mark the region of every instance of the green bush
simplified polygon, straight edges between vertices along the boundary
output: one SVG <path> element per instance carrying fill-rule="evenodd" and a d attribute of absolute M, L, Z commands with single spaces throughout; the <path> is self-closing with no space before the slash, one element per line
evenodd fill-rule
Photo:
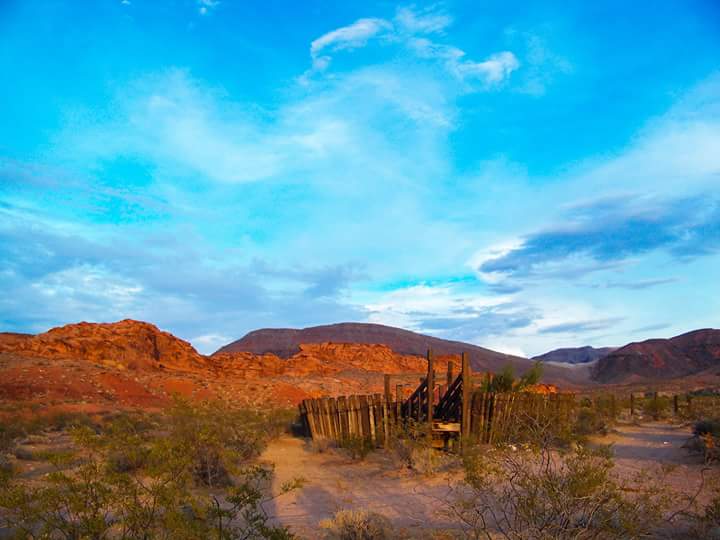
<path fill-rule="evenodd" d="M 353 460 L 363 460 L 370 452 L 374 450 L 374 446 L 371 440 L 367 437 L 356 435 L 348 435 L 339 440 L 339 447 L 347 451 Z"/>
<path fill-rule="evenodd" d="M 650 417 L 655 421 L 668 417 L 671 406 L 671 401 L 669 397 L 665 396 L 658 396 L 656 395 L 652 397 L 644 399 L 642 406 L 643 414 Z"/>
<path fill-rule="evenodd" d="M 342 510 L 336 513 L 332 519 L 322 521 L 320 525 L 325 531 L 325 540 L 392 540 L 398 538 L 389 520 L 380 514 L 367 511 Z"/>
<path fill-rule="evenodd" d="M 639 538 L 649 536 L 661 522 L 668 500 L 661 489 L 662 481 L 653 482 L 644 477 L 635 482 L 642 488 L 633 490 L 632 496 L 627 495 L 627 487 L 612 476 L 613 461 L 609 450 L 604 448 L 592 450 L 577 446 L 573 451 L 560 455 L 548 447 L 538 448 L 530 445 L 523 447 L 470 448 L 464 455 L 465 483 L 455 485 L 447 504 L 448 513 L 466 529 L 468 538 L 492 538 L 494 533 L 509 540 L 592 538 Z"/>
<path fill-rule="evenodd" d="M 272 468 L 248 465 L 244 463 L 259 451 L 271 432 L 262 424 L 268 413 L 236 410 L 219 403 L 193 404 L 179 400 L 158 424 L 144 424 L 132 418 L 121 417 L 111 422 L 100 432 L 85 426 L 72 427 L 71 431 L 77 451 L 75 455 L 47 455 L 56 469 L 40 482 L 29 482 L 4 474 L 0 488 L 0 519 L 20 538 L 68 538 L 181 539 L 216 538 L 224 540 L 259 538 L 283 539 L 293 537 L 286 528 L 270 526 L 263 506 L 267 503 Z M 223 483 L 229 486 L 224 503 L 196 488 L 197 484 L 216 486 Z M 300 487 L 296 480 L 282 487 L 282 493 Z"/>
<path fill-rule="evenodd" d="M 596 434 L 604 434 L 607 430 L 607 423 L 604 417 L 592 406 L 581 406 L 578 411 L 574 429 L 575 434 L 581 437 Z"/>

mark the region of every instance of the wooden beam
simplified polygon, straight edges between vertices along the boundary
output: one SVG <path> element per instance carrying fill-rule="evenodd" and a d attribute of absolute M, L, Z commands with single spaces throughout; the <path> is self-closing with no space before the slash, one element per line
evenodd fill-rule
<path fill-rule="evenodd" d="M 384 378 L 384 398 L 386 403 L 390 402 L 392 397 L 391 394 L 390 375 L 385 373 Z"/>
<path fill-rule="evenodd" d="M 446 387 L 449 389 L 453 382 L 453 376 L 454 366 L 452 361 L 448 361 L 447 369 L 446 382 Z"/>
<path fill-rule="evenodd" d="M 468 437 L 470 433 L 470 403 L 472 392 L 472 375 L 469 360 L 467 353 L 463 352 L 462 357 L 461 373 L 462 377 L 462 411 L 461 422 L 462 426 L 461 433 L 463 438 Z"/>
<path fill-rule="evenodd" d="M 434 358 L 432 350 L 428 348 L 427 357 L 427 418 L 429 434 L 432 435 L 432 429 L 434 402 L 434 391 L 435 387 L 434 380 Z"/>

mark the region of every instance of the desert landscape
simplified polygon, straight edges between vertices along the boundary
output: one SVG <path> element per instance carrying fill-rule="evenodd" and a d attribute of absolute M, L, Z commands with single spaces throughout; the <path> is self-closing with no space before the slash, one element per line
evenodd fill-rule
<path fill-rule="evenodd" d="M 720 330 L 700 330 L 669 339 L 656 339 L 607 350 L 580 363 L 547 360 L 548 364 L 380 325 L 348 323 L 297 330 L 258 330 L 225 346 L 212 355 L 201 355 L 188 343 L 146 322 L 124 320 L 113 323 L 77 323 L 36 335 L 0 333 L 0 417 L 8 496 L 21 486 L 37 486 L 93 461 L 62 462 L 58 455 L 87 455 L 88 443 L 78 434 L 85 430 L 112 449 L 100 459 L 129 459 L 126 444 L 137 437 L 152 448 L 152 433 L 162 433 L 164 422 L 198 422 L 196 429 L 217 429 L 215 445 L 230 445 L 243 429 L 240 455 L 231 453 L 213 466 L 218 479 L 199 481 L 192 472 L 189 480 L 196 497 L 228 502 L 250 465 L 272 472 L 264 481 L 258 511 L 265 529 L 243 530 L 246 513 L 227 513 L 227 529 L 252 538 L 281 533 L 299 537 L 378 538 L 445 538 L 481 534 L 521 537 L 528 528 L 490 520 L 481 527 L 465 514 L 473 451 L 495 466 L 521 453 L 528 481 L 541 482 L 544 474 L 570 476 L 565 460 L 584 460 L 576 474 L 606 474 L 599 488 L 631 493 L 626 508 L 661 521 L 645 521 L 637 531 L 609 524 L 567 523 L 562 529 L 548 528 L 554 538 L 577 533 L 615 537 L 653 536 L 684 537 L 715 534 L 711 519 L 720 472 L 716 465 L 714 423 L 720 404 Z M 549 411 L 531 416 L 520 407 L 501 414 L 496 396 L 493 425 L 503 417 L 517 428 L 486 440 L 470 427 L 467 435 L 452 433 L 450 450 L 438 449 L 436 429 L 429 439 L 417 408 L 389 417 L 389 425 L 376 415 L 375 432 L 319 431 L 308 418 L 308 404 L 345 396 L 380 396 L 388 392 L 387 381 L 392 381 L 391 394 L 384 397 L 390 410 L 411 402 L 419 381 L 427 383 L 429 357 L 420 351 L 432 351 L 435 420 L 440 420 L 444 394 L 450 395 L 453 385 L 442 386 L 446 370 L 454 378 L 466 358 L 475 401 L 486 395 L 535 395 L 546 404 L 565 395 L 574 404 L 562 421 Z M 5 536 L 28 534 L 28 524 L 15 510 L 12 497 L 0 500 Z M 539 471 L 536 451 L 547 452 L 558 470 Z M 39 522 L 42 514 L 38 502 L 23 510 Z M 118 534 L 118 523 L 109 519 L 103 529 L 105 535 Z M 523 387 L 523 373 L 543 373 Z M 469 409 L 454 413 L 456 418 L 477 414 Z M 122 437 L 114 443 L 111 434 L 121 428 Z M 178 525 L 172 535 L 189 534 Z M 493 504 L 508 503 L 499 493 Z M 572 492 L 562 504 L 573 506 Z M 697 432 L 704 421 L 711 431 Z M 577 357 L 564 349 L 563 357 Z M 90 496 L 81 490 L 75 496 Z"/>
<path fill-rule="evenodd" d="M 576 2 L 519 0 L 324 1 L 320 0 L 0 0 L 0 419 L 0 540 L 567 540 L 720 539 L 720 1 Z"/>

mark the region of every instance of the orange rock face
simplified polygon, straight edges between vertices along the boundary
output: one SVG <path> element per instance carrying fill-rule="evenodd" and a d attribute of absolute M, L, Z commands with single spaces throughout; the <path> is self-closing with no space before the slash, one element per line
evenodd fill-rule
<path fill-rule="evenodd" d="M 556 386 L 551 384 L 547 384 L 537 383 L 539 384 L 530 385 L 522 389 L 523 392 L 542 394 L 557 394 L 558 390 Z"/>
<path fill-rule="evenodd" d="M 223 398 L 238 403 L 262 404 L 266 403 L 291 404 L 311 396 L 337 395 L 383 391 L 383 374 L 395 375 L 394 384 L 405 384 L 405 391 L 412 391 L 427 369 L 427 360 L 420 356 L 396 353 L 388 346 L 375 344 L 325 343 L 301 344 L 299 352 L 286 359 L 272 354 L 255 354 L 248 352 L 217 353 L 211 356 L 200 355 L 190 344 L 148 323 L 129 320 L 113 323 L 79 323 L 56 328 L 40 335 L 0 334 L 0 353 L 7 353 L 0 364 L 0 400 L 23 401 L 41 404 L 52 402 L 102 409 L 108 407 L 160 407 L 166 405 L 174 394 L 196 399 Z M 453 356 L 437 356 L 435 363 L 437 381 L 442 384 L 449 360 L 455 363 L 455 375 L 459 373 L 460 359 Z"/>
<path fill-rule="evenodd" d="M 50 359 L 80 359 L 123 369 L 166 369 L 195 370 L 204 368 L 206 364 L 204 358 L 188 343 L 148 323 L 131 320 L 124 320 L 114 323 L 78 323 L 56 328 L 28 339 L 21 339 L 0 341 L 0 351 L 12 352 L 19 355 Z"/>
<path fill-rule="evenodd" d="M 427 363 L 424 358 L 412 355 L 397 354 L 385 345 L 336 343 L 319 343 L 317 344 L 301 344 L 299 352 L 286 360 L 280 358 L 272 354 L 258 355 L 245 352 L 217 353 L 209 357 L 215 370 L 220 373 L 246 379 L 284 375 L 292 377 L 301 377 L 311 375 L 328 375 L 354 370 L 389 374 L 422 373 L 427 370 Z M 443 357 L 436 360 L 436 372 L 447 370 L 447 362 L 453 357 Z"/>

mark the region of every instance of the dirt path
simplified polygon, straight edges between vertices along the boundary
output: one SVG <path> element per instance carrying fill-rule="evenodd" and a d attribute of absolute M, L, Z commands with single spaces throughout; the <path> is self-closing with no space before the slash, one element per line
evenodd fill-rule
<path fill-rule="evenodd" d="M 619 425 L 607 436 L 594 439 L 595 443 L 612 444 L 615 460 L 615 471 L 621 478 L 629 479 L 642 471 L 650 471 L 653 476 L 660 474 L 662 466 L 668 466 L 670 470 L 666 477 L 666 482 L 672 489 L 689 495 L 695 492 L 702 481 L 702 471 L 705 467 L 702 455 L 690 453 L 683 446 L 691 436 L 691 427 L 686 425 L 672 425 L 657 423 L 650 423 L 643 425 Z M 719 472 L 717 466 L 706 471 L 705 478 L 717 477 Z"/>
<path fill-rule="evenodd" d="M 302 489 L 278 498 L 269 509 L 272 515 L 304 538 L 318 538 L 318 523 L 342 509 L 363 509 L 375 511 L 385 515 L 408 537 L 421 536 L 427 529 L 453 527 L 443 515 L 440 501 L 447 493 L 448 476 L 441 474 L 429 477 L 398 469 L 383 452 L 372 453 L 364 462 L 355 462 L 336 452 L 319 453 L 311 451 L 303 440 L 286 437 L 272 443 L 261 457 L 276 465 L 275 487 L 297 476 L 303 476 L 307 482 Z M 618 426 L 609 436 L 594 439 L 595 443 L 612 444 L 616 459 L 616 473 L 622 478 L 629 480 L 644 469 L 654 475 L 659 474 L 663 464 L 674 467 L 665 479 L 673 489 L 690 495 L 695 492 L 701 480 L 701 472 L 704 467 L 702 457 L 691 454 L 682 447 L 690 435 L 690 427 L 659 424 Z M 719 472 L 715 466 L 705 477 L 718 476 Z"/>

